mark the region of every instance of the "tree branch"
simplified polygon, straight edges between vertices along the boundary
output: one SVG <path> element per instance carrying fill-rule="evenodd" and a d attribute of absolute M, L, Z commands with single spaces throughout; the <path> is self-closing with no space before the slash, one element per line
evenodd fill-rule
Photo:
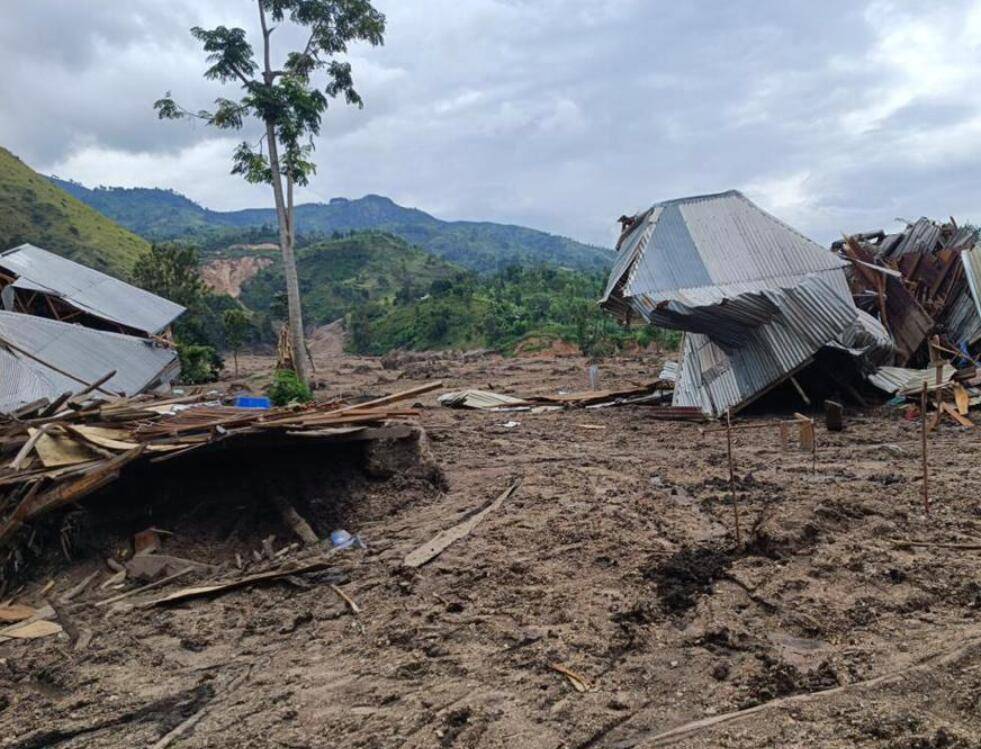
<path fill-rule="evenodd" d="M 253 82 L 251 79 L 247 78 L 241 70 L 236 66 L 230 63 L 229 66 L 232 70 L 239 78 L 243 83 L 246 86 Z"/>
<path fill-rule="evenodd" d="M 272 72 L 271 67 L 271 62 L 270 39 L 271 31 L 267 25 L 264 8 L 261 0 L 257 0 L 263 37 L 264 53 L 264 76 L 267 84 L 272 82 L 270 77 Z"/>

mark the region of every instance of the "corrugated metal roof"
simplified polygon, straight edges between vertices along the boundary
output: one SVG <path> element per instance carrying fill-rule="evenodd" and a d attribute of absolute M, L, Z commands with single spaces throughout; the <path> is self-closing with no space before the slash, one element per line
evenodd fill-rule
<path fill-rule="evenodd" d="M 186 309 L 182 306 L 95 270 L 29 244 L 24 244 L 0 254 L 0 268 L 18 277 L 13 286 L 29 291 L 38 291 L 60 297 L 78 309 L 109 321 L 152 334 L 161 332 Z"/>
<path fill-rule="evenodd" d="M 809 362 L 820 348 L 834 341 L 843 346 L 842 336 L 850 330 L 849 344 L 857 340 L 857 312 L 843 270 L 849 264 L 756 206 L 737 191 L 668 201 L 655 206 L 625 239 L 621 256 L 611 275 L 603 305 L 621 316 L 624 308 L 631 308 L 652 324 L 687 331 L 673 402 L 674 406 L 695 406 L 716 415 L 747 402 Z"/>
<path fill-rule="evenodd" d="M 787 279 L 848 266 L 846 262 L 761 209 L 736 190 L 723 193 L 669 201 L 655 205 L 646 220 L 640 221 L 626 239 L 608 285 L 607 296 L 622 282 L 621 295 L 627 298 L 644 294 L 652 304 L 669 299 L 689 298 L 704 292 L 722 297 L 745 291 L 787 287 Z M 632 248 L 636 256 L 623 268 L 620 262 Z"/>
<path fill-rule="evenodd" d="M 101 387 L 108 392 L 131 394 L 142 392 L 160 382 L 171 382 L 180 370 L 176 351 L 137 337 L 105 332 L 41 317 L 4 311 L 0 311 L 0 412 L 7 412 L 42 397 L 55 398 L 65 392 L 76 392 L 113 370 L 117 373 Z"/>

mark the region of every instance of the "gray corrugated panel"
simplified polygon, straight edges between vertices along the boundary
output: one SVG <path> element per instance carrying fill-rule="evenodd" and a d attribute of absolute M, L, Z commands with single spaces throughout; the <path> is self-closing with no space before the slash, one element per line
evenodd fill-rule
<path fill-rule="evenodd" d="M 0 254 L 0 267 L 17 276 L 16 287 L 33 291 L 41 291 L 61 297 L 77 308 L 101 318 L 152 334 L 159 333 L 184 311 L 184 307 L 90 268 L 29 244 L 25 244 Z"/>
<path fill-rule="evenodd" d="M 960 227 L 946 243 L 943 249 L 955 249 L 962 250 L 972 248 L 977 240 L 977 232 L 974 228 L 968 227 Z"/>
<path fill-rule="evenodd" d="M 716 335 L 693 333 L 686 335 L 682 367 L 676 386 L 673 406 L 697 406 L 714 415 L 739 406 L 809 361 L 820 348 L 837 339 L 854 325 L 858 311 L 842 293 L 838 283 L 821 273 L 806 278 L 796 287 L 765 292 L 766 299 L 780 312 L 764 324 L 745 330 L 738 346 L 730 347 L 718 344 Z M 742 298 L 730 299 L 730 307 L 737 308 L 743 302 Z"/>
<path fill-rule="evenodd" d="M 899 242 L 889 248 L 888 253 L 880 249 L 879 257 L 892 259 L 896 259 L 904 255 L 912 253 L 921 254 L 932 252 L 940 239 L 941 227 L 931 220 L 926 218 L 920 218 L 907 229 Z"/>
<path fill-rule="evenodd" d="M 846 267 L 847 263 L 762 210 L 738 192 L 731 191 L 717 195 L 671 201 L 666 204 L 650 238 L 634 263 L 622 292 L 627 297 L 645 293 L 652 302 L 677 298 L 681 294 L 693 295 L 704 289 L 710 293 L 719 287 L 736 294 L 740 291 L 784 286 L 786 278 Z"/>
<path fill-rule="evenodd" d="M 0 413 L 13 410 L 22 405 L 36 401 L 43 398 L 57 397 L 57 385 L 37 367 L 32 367 L 29 362 L 25 363 L 6 349 L 0 348 Z"/>
<path fill-rule="evenodd" d="M 678 363 L 674 361 L 669 360 L 665 361 L 659 374 L 657 379 L 661 380 L 673 382 L 677 380 L 679 369 Z"/>
<path fill-rule="evenodd" d="M 931 367 L 922 370 L 898 367 L 884 366 L 879 368 L 867 378 L 870 383 L 887 393 L 913 394 L 922 390 L 923 382 L 927 384 L 929 390 L 936 390 L 936 367 Z M 956 372 L 953 366 L 945 364 L 942 370 L 941 379 L 941 386 L 949 383 Z"/>
<path fill-rule="evenodd" d="M 635 253 L 612 278 L 605 307 L 629 306 L 650 323 L 686 331 L 684 354 L 676 383 L 674 406 L 696 406 L 713 415 L 745 403 L 811 360 L 819 349 L 846 336 L 854 344 L 857 312 L 843 270 L 850 264 L 785 225 L 735 191 L 724 193 L 665 202 L 658 221 L 636 227 Z"/>
<path fill-rule="evenodd" d="M 860 358 L 869 366 L 883 365 L 893 361 L 896 353 L 896 347 L 889 333 L 878 319 L 861 310 L 857 310 L 857 315 L 854 321 L 839 335 L 837 340 L 826 345 L 844 350 L 856 357 Z"/>
<path fill-rule="evenodd" d="M 159 382 L 168 383 L 180 372 L 176 352 L 141 338 L 93 330 L 85 327 L 24 314 L 0 311 L 0 347 L 5 353 L 0 365 L 5 382 L 1 389 L 0 412 L 7 411 L 42 397 L 54 398 L 65 392 L 77 392 L 85 387 L 78 380 L 91 383 L 114 369 L 117 374 L 102 386 L 107 392 L 140 393 Z M 7 376 L 17 380 L 18 386 L 8 386 Z M 53 367 L 73 375 L 77 380 L 56 371 Z M 20 349 L 34 356 L 36 360 L 15 349 Z"/>
<path fill-rule="evenodd" d="M 966 278 L 978 317 L 981 318 L 981 252 L 975 247 L 961 253 L 961 258 L 965 273 Z"/>
<path fill-rule="evenodd" d="M 662 210 L 659 205 L 644 213 L 638 224 L 624 240 L 621 245 L 618 255 L 610 274 L 608 283 L 601 302 L 606 302 L 618 285 L 625 281 L 625 277 L 629 272 L 633 263 L 641 252 L 649 239 L 658 220 Z"/>
<path fill-rule="evenodd" d="M 979 316 L 976 304 L 969 290 L 963 289 L 956 299 L 949 301 L 945 307 L 943 317 L 940 321 L 946 329 L 948 337 L 956 344 L 971 346 L 981 337 L 981 316 Z"/>

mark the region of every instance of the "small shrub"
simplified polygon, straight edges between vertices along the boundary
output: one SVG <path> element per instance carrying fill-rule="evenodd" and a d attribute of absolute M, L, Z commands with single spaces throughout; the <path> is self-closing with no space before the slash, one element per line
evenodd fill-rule
<path fill-rule="evenodd" d="M 181 372 L 180 381 L 184 384 L 201 384 L 215 381 L 224 364 L 222 358 L 213 347 L 209 346 L 193 344 L 178 344 L 177 348 L 181 366 Z"/>
<path fill-rule="evenodd" d="M 293 370 L 276 370 L 272 384 L 268 387 L 267 394 L 276 406 L 283 406 L 293 402 L 304 403 L 312 400 L 312 394 L 308 385 L 300 380 Z"/>

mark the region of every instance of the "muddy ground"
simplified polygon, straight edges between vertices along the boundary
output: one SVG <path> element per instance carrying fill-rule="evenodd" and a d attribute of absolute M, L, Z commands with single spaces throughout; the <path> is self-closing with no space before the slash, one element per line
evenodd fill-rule
<path fill-rule="evenodd" d="M 192 715 L 197 719 L 170 747 L 566 747 L 875 747 L 931 749 L 981 747 L 981 550 L 901 545 L 899 539 L 966 545 L 981 543 L 981 447 L 976 433 L 945 424 L 931 437 L 933 513 L 925 517 L 918 492 L 918 425 L 896 412 L 849 413 L 846 432 L 831 435 L 819 424 L 815 467 L 809 453 L 781 449 L 776 429 L 740 432 L 734 446 L 744 543 L 735 545 L 724 434 L 700 435 L 698 425 L 653 421 L 643 407 L 509 414 L 454 411 L 438 407 L 433 393 L 419 399 L 433 459 L 442 472 L 368 473 L 354 456 L 336 458 L 314 506 L 303 504 L 321 535 L 338 521 L 363 536 L 368 549 L 339 553 L 334 570 L 167 608 L 93 605 L 118 591 L 98 589 L 109 574 L 103 559 L 129 545 L 123 527 L 80 546 L 72 564 L 56 557 L 39 566 L 20 599 L 40 606 L 39 590 L 52 577 L 55 596 L 98 569 L 99 580 L 68 612 L 94 639 L 79 652 L 63 636 L 0 644 L 0 747 L 150 747 Z M 577 357 L 390 362 L 341 356 L 327 344 L 318 349 L 322 397 L 381 395 L 438 377 L 447 384 L 522 393 L 585 389 L 585 361 Z M 294 540 L 272 517 L 254 513 L 260 488 L 185 477 L 186 501 L 209 506 L 170 517 L 162 552 L 223 566 L 223 575 L 236 574 L 235 554 L 259 570 L 251 555 L 270 532 L 277 550 Z M 503 491 L 516 478 L 522 487 L 469 536 L 417 571 L 402 567 L 404 555 Z M 658 369 L 650 355 L 601 363 L 604 387 L 646 381 Z M 244 357 L 242 379 L 259 377 L 269 360 Z M 336 583 L 362 610 L 356 617 L 329 584 Z M 581 677 L 580 690 L 556 666 Z"/>

